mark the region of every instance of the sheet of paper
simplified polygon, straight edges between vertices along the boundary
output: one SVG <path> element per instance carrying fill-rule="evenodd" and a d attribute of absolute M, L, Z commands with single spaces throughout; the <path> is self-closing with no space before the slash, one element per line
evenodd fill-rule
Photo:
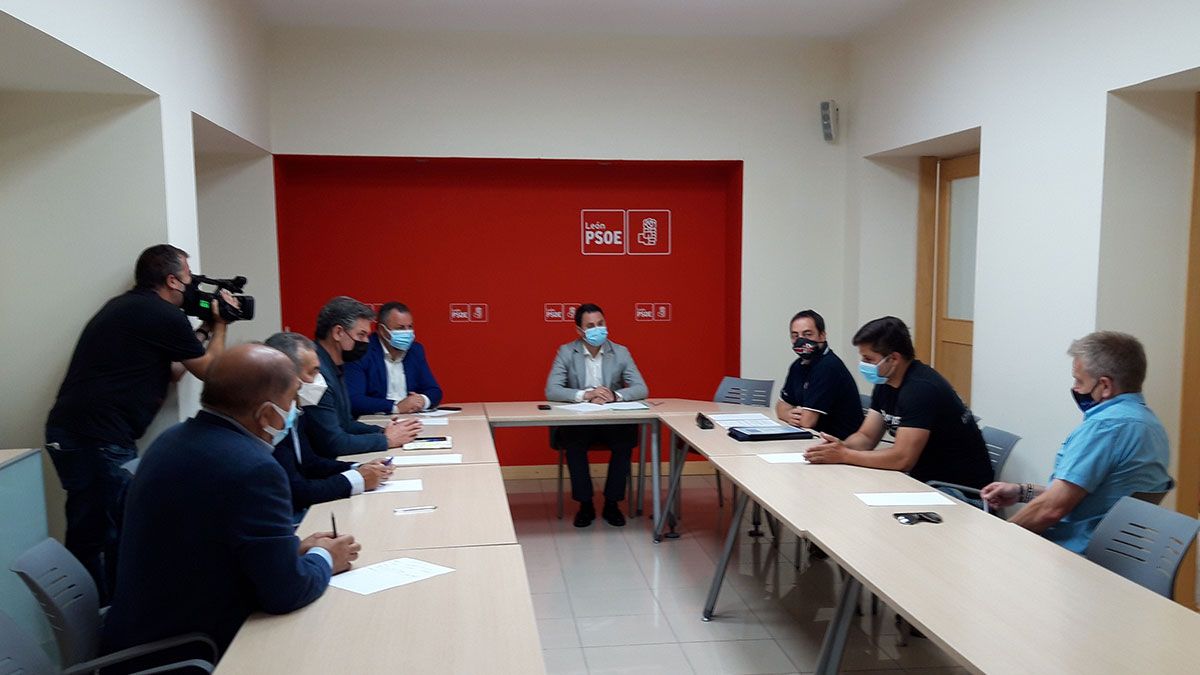
<path fill-rule="evenodd" d="M 645 410 L 650 408 L 646 403 L 638 401 L 633 401 L 631 402 L 616 402 L 603 404 L 603 408 L 610 410 Z"/>
<path fill-rule="evenodd" d="M 455 571 L 455 569 L 411 558 L 398 558 L 353 570 L 334 576 L 329 585 L 345 590 L 365 595 L 416 582 Z"/>
<path fill-rule="evenodd" d="M 723 428 L 742 427 L 768 427 L 777 426 L 778 422 L 760 413 L 753 413 L 747 414 L 740 413 L 736 414 L 721 414 L 707 415 L 713 422 Z"/>
<path fill-rule="evenodd" d="M 809 463 L 805 457 L 805 453 L 801 452 L 794 452 L 790 453 L 766 453 L 757 455 L 764 460 L 772 464 L 793 463 Z"/>
<path fill-rule="evenodd" d="M 392 466 L 436 465 L 439 464 L 462 464 L 462 454 L 435 454 L 433 455 L 406 455 L 393 457 Z"/>
<path fill-rule="evenodd" d="M 898 493 L 858 493 L 854 495 L 869 506 L 933 506 L 954 505 L 954 501 L 944 494 L 937 491 L 928 491 L 924 492 Z"/>
<path fill-rule="evenodd" d="M 449 419 L 445 417 L 430 417 L 419 419 L 423 427 L 440 426 L 449 426 Z"/>
<path fill-rule="evenodd" d="M 376 489 L 363 493 L 366 494 L 376 494 L 400 492 L 420 492 L 423 488 L 423 483 L 422 479 L 402 479 L 398 480 L 391 480 L 379 485 Z"/>
<path fill-rule="evenodd" d="M 578 403 L 568 404 L 553 406 L 558 409 L 576 412 L 591 412 L 604 410 L 604 406 L 586 402 L 582 402 Z"/>
<path fill-rule="evenodd" d="M 747 425 L 738 424 L 728 428 L 733 429 L 745 429 L 751 432 L 757 432 L 761 433 L 770 432 L 778 433 L 798 431 L 803 431 L 795 427 L 774 422 L 763 423 L 759 422 L 755 422 Z"/>
<path fill-rule="evenodd" d="M 420 416 L 428 418 L 436 418 L 448 416 L 453 414 L 457 414 L 462 411 L 444 410 L 433 410 L 419 413 Z"/>

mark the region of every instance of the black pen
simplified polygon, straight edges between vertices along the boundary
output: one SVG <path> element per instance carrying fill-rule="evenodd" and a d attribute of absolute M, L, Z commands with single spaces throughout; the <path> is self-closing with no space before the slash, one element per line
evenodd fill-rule
<path fill-rule="evenodd" d="M 338 538 L 335 514 L 331 513 L 331 522 L 333 534 L 334 539 Z"/>

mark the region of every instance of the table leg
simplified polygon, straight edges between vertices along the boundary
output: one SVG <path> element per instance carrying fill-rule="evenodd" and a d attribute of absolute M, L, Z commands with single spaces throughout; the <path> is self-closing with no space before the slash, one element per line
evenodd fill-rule
<path fill-rule="evenodd" d="M 752 537 L 761 537 L 765 535 L 761 529 L 762 518 L 762 513 L 761 506 L 756 503 L 753 508 L 752 523 L 753 528 L 746 533 Z"/>
<path fill-rule="evenodd" d="M 844 651 L 850 623 L 862 586 L 861 581 L 846 572 L 846 580 L 841 593 L 835 615 L 826 632 L 815 670 L 818 675 L 832 675 L 837 674 Z"/>
<path fill-rule="evenodd" d="M 645 467 L 647 433 L 647 425 L 642 423 L 639 427 L 639 462 L 636 507 L 636 516 L 643 516 Z"/>
<path fill-rule="evenodd" d="M 657 419 L 650 422 L 651 440 L 651 458 L 652 468 L 651 472 L 652 478 L 652 501 L 654 522 L 658 523 L 662 513 L 661 502 L 661 472 L 660 423 Z"/>
<path fill-rule="evenodd" d="M 732 553 L 737 537 L 741 521 L 749 499 L 749 494 L 743 491 L 738 496 L 727 535 L 722 557 L 718 563 L 702 615 L 702 621 L 711 621 L 720 590 Z"/>
<path fill-rule="evenodd" d="M 684 446 L 678 442 L 673 442 L 671 446 L 669 487 L 662 516 L 656 521 L 653 536 L 654 543 L 660 543 L 664 535 L 662 531 L 665 524 L 669 521 L 671 525 L 671 533 L 665 534 L 666 538 L 678 538 L 679 536 L 674 530 L 674 519 L 673 515 L 681 482 L 683 463 Z"/>

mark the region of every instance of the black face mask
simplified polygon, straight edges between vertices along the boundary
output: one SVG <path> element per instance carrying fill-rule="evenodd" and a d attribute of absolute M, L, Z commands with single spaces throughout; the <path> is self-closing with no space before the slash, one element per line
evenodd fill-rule
<path fill-rule="evenodd" d="M 802 363 L 810 363 L 820 357 L 824 352 L 827 345 L 823 342 L 819 342 L 803 337 L 796 339 L 793 345 L 793 350 L 800 359 Z"/>
<path fill-rule="evenodd" d="M 365 341 L 359 341 L 355 340 L 353 349 L 348 350 L 342 349 L 342 359 L 344 363 L 349 363 L 354 362 L 362 358 L 366 353 L 368 348 L 369 342 Z"/>
<path fill-rule="evenodd" d="M 182 294 L 181 308 L 189 313 L 196 312 L 199 308 L 199 287 L 200 283 L 198 279 L 193 275 L 191 282 L 185 285 L 184 289 L 181 291 L 176 290 Z"/>

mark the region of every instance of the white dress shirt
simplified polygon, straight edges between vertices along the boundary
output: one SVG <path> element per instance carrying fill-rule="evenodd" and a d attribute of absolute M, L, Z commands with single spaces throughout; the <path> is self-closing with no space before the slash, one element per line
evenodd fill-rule
<path fill-rule="evenodd" d="M 387 373 L 387 391 L 386 398 L 398 403 L 408 396 L 407 381 L 403 363 L 407 351 L 400 352 L 394 359 L 391 353 L 381 341 L 379 346 L 384 352 L 384 362 Z M 423 410 L 430 407 L 431 401 L 428 397 L 422 394 L 418 394 L 423 400 Z M 394 407 L 393 412 L 397 412 Z"/>
<path fill-rule="evenodd" d="M 594 356 L 585 348 L 584 356 L 586 369 L 585 382 L 585 389 L 577 391 L 575 395 L 575 402 L 582 402 L 586 394 L 592 390 L 603 385 L 603 362 L 604 354 L 603 349 L 598 350 Z M 621 400 L 620 394 L 613 393 L 617 400 Z"/>

